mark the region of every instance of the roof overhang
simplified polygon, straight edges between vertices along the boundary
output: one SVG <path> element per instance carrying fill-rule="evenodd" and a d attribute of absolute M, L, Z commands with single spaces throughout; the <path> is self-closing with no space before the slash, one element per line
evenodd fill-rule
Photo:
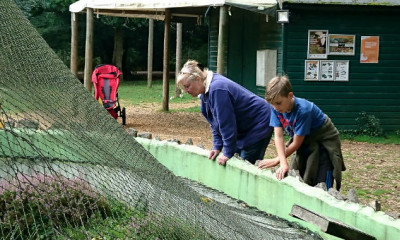
<path fill-rule="evenodd" d="M 187 0 L 149 0 L 145 1 L 141 0 L 80 0 L 70 5 L 69 10 L 74 13 L 82 12 L 89 8 L 93 9 L 95 15 L 104 15 L 120 17 L 145 18 L 151 18 L 159 20 L 164 20 L 165 16 L 164 15 L 166 9 L 171 9 L 171 13 L 172 17 L 192 17 L 201 18 L 205 13 L 208 7 L 216 7 L 226 5 L 233 6 L 260 13 L 268 14 L 268 10 L 277 5 L 277 0 L 196 0 L 189 1 Z"/>
<path fill-rule="evenodd" d="M 281 6 L 283 2 L 287 3 L 304 4 L 321 4 L 340 5 L 356 5 L 385 6 L 400 6 L 400 1 L 398 0 L 277 0 Z"/>

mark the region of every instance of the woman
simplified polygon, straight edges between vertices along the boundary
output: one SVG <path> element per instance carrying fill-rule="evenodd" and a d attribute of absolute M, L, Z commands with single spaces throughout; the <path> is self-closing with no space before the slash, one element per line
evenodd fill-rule
<path fill-rule="evenodd" d="M 201 112 L 210 124 L 213 137 L 213 147 L 209 155 L 209 159 L 216 159 L 220 165 L 224 165 L 235 153 L 239 153 L 240 157 L 247 160 L 253 164 L 258 160 L 263 159 L 267 147 L 271 138 L 273 130 L 269 125 L 270 119 L 270 106 L 266 101 L 238 84 L 223 76 L 209 70 L 194 60 L 190 60 L 185 63 L 178 76 L 178 84 L 189 94 L 194 98 L 200 95 L 201 103 Z M 221 151 L 224 152 L 218 156 Z"/>

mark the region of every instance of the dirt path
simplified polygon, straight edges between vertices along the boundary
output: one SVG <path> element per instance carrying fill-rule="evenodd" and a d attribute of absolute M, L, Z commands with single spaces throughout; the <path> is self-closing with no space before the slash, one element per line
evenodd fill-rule
<path fill-rule="evenodd" d="M 382 206 L 382 210 L 386 212 L 395 212 L 400 213 L 400 145 L 391 144 L 389 145 L 364 143 L 347 141 L 342 141 L 342 150 L 345 158 L 345 162 L 347 169 L 343 174 L 342 193 L 346 196 L 349 189 L 356 189 L 360 203 L 365 205 L 374 200 L 379 200 Z M 127 108 L 127 123 L 126 128 L 133 128 L 141 132 L 152 132 L 153 138 L 157 136 L 163 140 L 177 139 L 184 143 L 191 137 L 194 145 L 202 144 L 207 149 L 212 148 L 212 140 L 209 125 L 200 113 L 176 112 L 167 113 L 160 111 L 161 106 L 158 102 L 151 104 L 144 104 L 133 106 Z M 170 110 L 199 106 L 199 100 L 196 99 L 190 102 L 182 104 L 170 104 Z M 272 156 L 276 155 L 273 139 L 267 150 L 267 156 Z"/>

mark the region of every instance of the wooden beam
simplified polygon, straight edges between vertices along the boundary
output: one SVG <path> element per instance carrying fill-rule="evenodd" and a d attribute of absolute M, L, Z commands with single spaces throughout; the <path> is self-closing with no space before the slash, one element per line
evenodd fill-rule
<path fill-rule="evenodd" d="M 366 240 L 375 240 L 376 238 L 368 234 L 336 220 L 311 211 L 307 209 L 295 204 L 292 208 L 290 215 L 294 217 L 313 224 L 317 226 L 324 232 L 337 237 L 350 240 L 357 240 L 361 239 Z"/>
<path fill-rule="evenodd" d="M 78 14 L 76 13 L 71 13 L 71 44 L 70 69 L 72 73 L 76 76 L 77 76 L 78 70 Z"/>
<path fill-rule="evenodd" d="M 180 67 L 181 69 L 182 53 L 182 23 L 177 23 L 176 40 L 176 57 L 175 76 L 175 80 L 176 86 L 175 97 L 177 97 L 181 94 L 181 90 L 182 89 L 178 88 L 177 81 L 179 75 Z"/>
<path fill-rule="evenodd" d="M 152 81 L 153 61 L 153 50 L 154 32 L 154 19 L 149 19 L 149 23 L 148 44 L 148 54 L 147 61 L 148 59 L 147 66 L 147 87 L 149 87 L 149 89 L 152 85 Z"/>
<path fill-rule="evenodd" d="M 227 33 L 227 15 L 226 6 L 222 6 L 220 7 L 219 26 L 218 43 L 217 64 L 217 73 L 221 74 L 225 74 L 225 56 Z"/>
<path fill-rule="evenodd" d="M 163 111 L 169 111 L 169 68 L 168 64 L 169 60 L 169 38 L 170 32 L 171 14 L 169 9 L 166 9 L 165 13 L 165 17 L 164 38 L 164 48 L 163 69 Z"/>
<path fill-rule="evenodd" d="M 94 22 L 93 15 L 93 9 L 91 8 L 87 8 L 86 29 L 86 37 L 85 54 L 85 58 L 84 79 L 84 86 L 90 93 L 92 89 L 91 75 L 93 70 L 93 26 Z"/>

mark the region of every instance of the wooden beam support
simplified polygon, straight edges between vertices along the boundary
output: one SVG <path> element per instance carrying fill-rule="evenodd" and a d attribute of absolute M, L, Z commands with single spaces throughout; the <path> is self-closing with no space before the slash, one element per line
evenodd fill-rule
<path fill-rule="evenodd" d="M 149 30 L 148 37 L 148 54 L 147 61 L 148 59 L 147 66 L 147 87 L 149 87 L 149 89 L 152 85 L 153 67 L 153 50 L 154 32 L 154 19 L 149 19 L 149 27 L 148 32 Z"/>
<path fill-rule="evenodd" d="M 175 80 L 176 86 L 175 97 L 179 97 L 179 96 L 181 93 L 182 92 L 180 88 L 178 88 L 177 82 L 181 66 L 182 56 L 182 23 L 177 23 L 176 40 L 176 57 L 175 76 Z"/>
<path fill-rule="evenodd" d="M 165 15 L 164 40 L 164 48 L 163 69 L 163 111 L 169 111 L 169 68 L 168 64 L 169 60 L 169 37 L 170 33 L 171 15 L 170 9 L 166 9 L 165 11 Z"/>
<path fill-rule="evenodd" d="M 78 70 L 78 14 L 76 13 L 71 13 L 71 44 L 70 69 L 72 73 L 76 76 L 77 76 Z"/>
<path fill-rule="evenodd" d="M 86 31 L 86 35 L 85 54 L 85 58 L 84 79 L 84 86 L 90 93 L 92 89 L 92 87 L 91 77 L 93 70 L 93 26 L 94 22 L 93 15 L 93 9 L 89 8 L 87 8 Z"/>
<path fill-rule="evenodd" d="M 219 26 L 218 43 L 217 64 L 217 73 L 221 74 L 225 74 L 225 56 L 227 33 L 227 12 L 226 7 L 225 5 L 220 7 Z"/>

